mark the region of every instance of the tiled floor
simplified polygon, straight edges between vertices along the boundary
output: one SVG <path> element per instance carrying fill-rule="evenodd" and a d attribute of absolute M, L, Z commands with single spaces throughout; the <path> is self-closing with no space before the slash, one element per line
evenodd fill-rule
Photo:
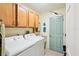
<path fill-rule="evenodd" d="M 48 49 L 46 49 L 45 52 L 45 56 L 63 56 L 63 54 L 55 51 L 52 51 Z"/>

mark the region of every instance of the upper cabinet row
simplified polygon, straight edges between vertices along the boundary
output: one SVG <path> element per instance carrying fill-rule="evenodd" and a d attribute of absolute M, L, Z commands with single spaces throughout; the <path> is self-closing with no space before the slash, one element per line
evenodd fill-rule
<path fill-rule="evenodd" d="M 0 20 L 1 18 L 4 23 L 6 27 L 17 27 L 15 26 L 20 27 L 36 27 L 37 29 L 39 22 L 39 17 L 35 11 L 29 10 L 20 5 L 16 4 L 0 4 Z"/>

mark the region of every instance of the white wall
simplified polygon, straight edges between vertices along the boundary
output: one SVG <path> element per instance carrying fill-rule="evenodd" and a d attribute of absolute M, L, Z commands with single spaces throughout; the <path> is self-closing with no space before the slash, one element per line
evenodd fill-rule
<path fill-rule="evenodd" d="M 47 48 L 49 48 L 49 17 L 53 16 L 51 15 L 56 15 L 51 12 L 45 12 L 47 13 L 40 14 L 40 23 L 41 27 L 40 28 L 41 34 L 45 35 L 46 37 L 47 35 Z M 60 16 L 61 15 L 65 16 L 65 8 L 61 8 L 53 11 L 57 12 Z M 43 26 L 44 21 L 46 24 L 46 29 L 47 27 L 46 33 L 43 33 L 42 29 L 44 28 L 42 28 Z M 64 16 L 64 18 L 65 18 L 65 17 Z"/>
<path fill-rule="evenodd" d="M 67 4 L 66 7 L 66 29 L 67 37 L 66 37 L 67 51 L 68 55 L 74 56 L 73 55 L 75 56 L 78 55 L 79 57 L 79 45 L 78 47 L 79 43 L 79 4 Z"/>
<path fill-rule="evenodd" d="M 74 41 L 76 41 L 74 43 L 75 45 L 74 44 L 75 48 L 74 52 L 75 50 L 75 55 L 78 55 L 79 57 L 79 3 L 74 5 L 76 6 L 74 7 L 75 11 L 73 12 L 77 15 L 73 16 L 76 18 L 74 18 L 75 24 L 75 29 L 74 27 L 75 31 L 74 29 L 75 33 L 75 37 Z M 76 8 L 77 9 L 75 9 L 75 8 Z M 77 40 L 75 40 L 75 39 L 76 39 Z"/>

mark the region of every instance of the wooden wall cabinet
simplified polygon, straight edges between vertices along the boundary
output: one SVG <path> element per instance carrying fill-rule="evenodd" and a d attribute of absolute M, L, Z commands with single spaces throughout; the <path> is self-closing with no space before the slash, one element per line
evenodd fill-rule
<path fill-rule="evenodd" d="M 28 25 L 28 11 L 20 5 L 18 5 L 18 10 L 17 15 L 18 13 L 17 22 L 17 27 L 27 27 Z"/>
<path fill-rule="evenodd" d="M 39 24 L 39 17 L 36 13 L 35 15 L 35 27 L 38 28 Z"/>
<path fill-rule="evenodd" d="M 35 24 L 34 26 L 35 19 L 35 15 L 33 11 L 29 11 L 29 26 L 28 27 L 34 28 Z"/>
<path fill-rule="evenodd" d="M 15 23 L 16 15 L 16 5 L 14 4 L 7 3 L 9 4 L 5 3 L 1 3 L 3 4 L 0 4 L 0 19 L 2 19 L 3 23 L 4 21 L 5 26 L 10 27 L 15 27 Z"/>
<path fill-rule="evenodd" d="M 38 32 L 39 22 L 39 17 L 35 12 L 35 19 L 34 26 L 35 24 L 34 28 L 34 32 Z"/>

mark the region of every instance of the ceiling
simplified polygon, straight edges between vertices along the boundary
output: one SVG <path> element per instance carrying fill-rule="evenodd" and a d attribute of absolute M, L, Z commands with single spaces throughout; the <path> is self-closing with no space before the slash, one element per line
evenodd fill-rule
<path fill-rule="evenodd" d="M 27 7 L 31 8 L 36 11 L 40 13 L 42 13 L 54 10 L 65 7 L 65 4 L 63 3 L 23 3 L 22 5 L 26 6 Z"/>

